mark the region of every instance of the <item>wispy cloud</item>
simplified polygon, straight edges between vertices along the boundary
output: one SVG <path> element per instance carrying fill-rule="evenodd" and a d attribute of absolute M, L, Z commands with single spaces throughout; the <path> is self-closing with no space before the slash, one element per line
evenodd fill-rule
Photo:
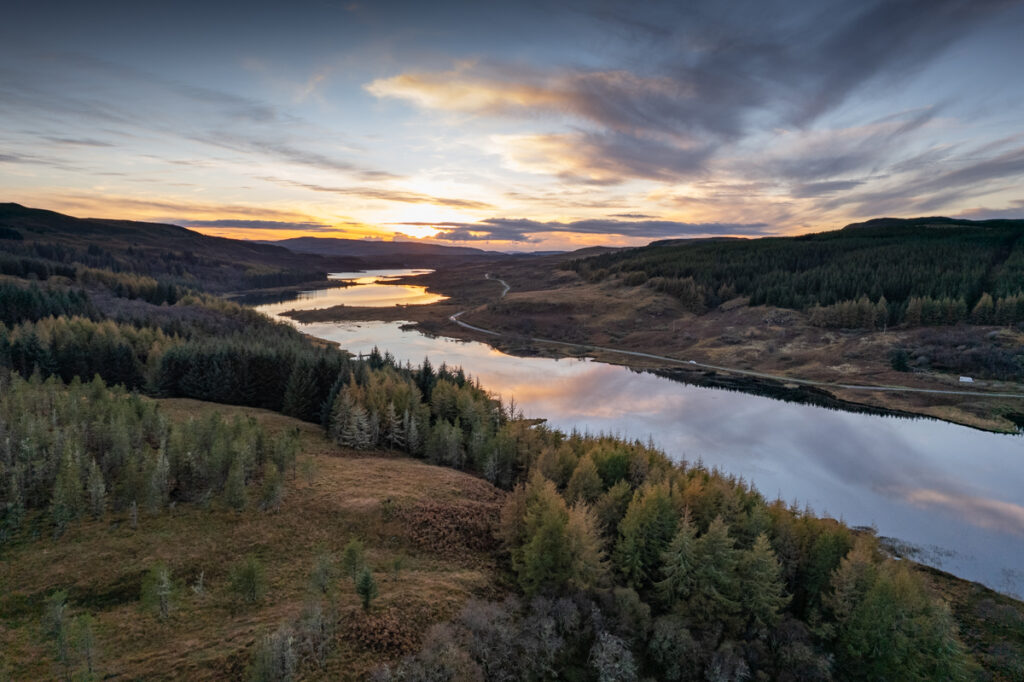
<path fill-rule="evenodd" d="M 180 219 L 170 219 L 169 222 L 191 228 L 233 228 L 271 230 L 281 230 L 315 232 L 335 231 L 334 226 L 315 222 L 299 222 L 260 220 L 230 219 L 204 220 Z"/>
<path fill-rule="evenodd" d="M 411 222 L 399 224 L 414 226 L 430 226 L 442 231 L 432 238 L 453 241 L 492 241 L 535 242 L 540 234 L 569 233 L 595 235 L 616 235 L 624 237 L 654 239 L 691 237 L 698 236 L 760 236 L 772 233 L 771 227 L 763 223 L 732 224 L 724 223 L 692 223 L 662 220 L 635 220 L 601 219 L 572 221 L 568 222 L 550 221 L 545 222 L 527 219 L 493 218 L 474 223 L 445 222 L 435 223 Z"/>
<path fill-rule="evenodd" d="M 410 191 L 380 187 L 351 187 L 331 186 L 274 178 L 263 178 L 269 181 L 317 192 L 388 202 L 419 204 L 427 204 L 461 209 L 484 210 L 492 209 L 495 207 L 488 203 L 469 199 L 441 197 Z"/>
<path fill-rule="evenodd" d="M 611 184 L 633 178 L 670 182 L 697 176 L 725 148 L 769 126 L 806 128 L 872 82 L 896 82 L 921 68 L 1008 5 L 1002 0 L 876 0 L 854 5 L 837 2 L 820 6 L 781 1 L 729 3 L 700 0 L 673 4 L 605 3 L 590 15 L 595 22 L 626 35 L 635 68 L 630 70 L 569 67 L 544 68 L 491 61 L 461 62 L 448 71 L 409 71 L 370 82 L 365 89 L 377 97 L 403 100 L 424 109 L 502 119 L 544 119 L 569 125 L 573 131 L 496 136 L 498 151 L 510 168 L 600 184 Z M 935 113 L 930 110 L 828 155 L 824 146 L 815 160 L 805 153 L 801 164 L 777 164 L 781 173 L 808 181 L 823 180 L 870 165 L 885 142 L 924 125 Z"/>

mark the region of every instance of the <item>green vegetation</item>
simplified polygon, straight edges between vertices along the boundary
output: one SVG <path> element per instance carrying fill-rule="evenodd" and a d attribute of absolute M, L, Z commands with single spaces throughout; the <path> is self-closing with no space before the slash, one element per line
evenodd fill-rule
<path fill-rule="evenodd" d="M 81 219 L 9 203 L 0 205 L 0 233 L 3 237 L 0 258 L 0 275 L 47 280 L 53 278 L 75 281 L 84 286 L 99 286 L 122 298 L 140 299 L 155 304 L 172 303 L 188 290 L 223 291 L 281 286 L 322 280 L 327 272 L 336 269 L 359 269 L 359 259 L 344 257 L 325 258 L 313 255 L 298 255 L 280 247 L 209 237 L 172 225 L 96 219 Z"/>
<path fill-rule="evenodd" d="M 738 296 L 748 297 L 750 305 L 767 305 L 808 311 L 811 322 L 820 326 L 877 329 L 891 324 L 940 325 L 968 321 L 978 324 L 1017 324 L 1024 320 L 1024 222 L 1001 220 L 975 222 L 936 218 L 910 220 L 881 219 L 850 226 L 843 230 L 793 237 L 750 240 L 713 240 L 681 243 L 657 242 L 642 248 L 618 251 L 573 261 L 568 265 L 593 282 L 614 278 L 623 286 L 645 285 L 679 299 L 689 310 L 700 314 Z"/>
<path fill-rule="evenodd" d="M 55 535 L 63 533 L 71 522 L 86 516 L 101 518 L 107 510 L 122 511 L 135 506 L 156 514 L 176 502 L 205 502 L 219 495 L 230 505 L 232 471 L 243 486 L 266 475 L 267 470 L 287 468 L 294 457 L 294 439 L 291 434 L 267 435 L 253 420 L 224 420 L 216 411 L 183 424 L 169 424 L 154 403 L 119 389 L 110 389 L 98 378 L 85 385 L 76 378 L 66 386 L 54 378 L 23 380 L 16 374 L 0 379 L 0 433 L 5 434 L 0 446 L 0 510 L 5 510 L 0 525 L 0 540 L 17 532 L 27 520 L 27 511 L 46 510 Z M 31 517 L 36 533 L 44 517 Z"/>
<path fill-rule="evenodd" d="M 244 561 L 233 568 L 230 575 L 230 581 L 231 589 L 241 602 L 245 604 L 254 604 L 262 600 L 266 591 L 264 572 L 263 566 L 257 557 L 249 554 Z"/>
<path fill-rule="evenodd" d="M 957 620 L 917 573 L 885 557 L 871 535 L 764 498 L 745 482 L 702 466 L 676 463 L 651 446 L 612 437 L 561 433 L 518 414 L 456 368 L 400 365 L 386 352 L 360 359 L 206 294 L 185 293 L 108 271 L 58 270 L 78 258 L 55 247 L 35 278 L 8 284 L 0 337 L 0 550 L 24 560 L 45 542 L 51 553 L 82 536 L 118 547 L 99 556 L 133 562 L 124 544 L 156 525 L 152 551 L 116 589 L 75 602 L 58 582 L 35 594 L 4 596 L 0 609 L 44 619 L 43 632 L 59 678 L 98 676 L 97 650 L 131 644 L 133 627 L 92 623 L 103 604 L 127 602 L 163 635 L 182 625 L 185 608 L 225 624 L 268 608 L 278 626 L 237 635 L 235 647 L 252 646 L 228 674 L 256 679 L 289 679 L 324 667 L 337 648 L 353 656 L 399 664 L 379 670 L 380 679 L 744 679 L 966 679 L 985 666 L 1000 673 L 1003 658 L 978 655 L 996 634 L 966 650 Z M 821 236 L 794 241 L 814 248 L 775 252 L 771 242 L 744 255 L 743 269 L 778 257 L 793 264 L 787 273 L 713 289 L 721 297 L 775 281 L 805 296 L 792 305 L 828 305 L 867 295 L 875 321 L 906 315 L 915 297 L 962 297 L 980 319 L 998 315 L 1003 269 L 1021 246 L 997 225 L 978 249 L 1009 254 L 980 274 L 981 252 L 963 244 L 962 228 L 948 228 L 949 243 L 922 227 L 922 252 L 934 257 L 963 248 L 965 267 L 925 290 L 862 292 L 840 284 L 826 297 L 824 271 L 811 276 Z M 377 534 L 356 532 L 332 509 L 340 494 L 311 496 L 299 512 L 288 502 L 314 487 L 319 469 L 306 466 L 308 485 L 298 489 L 299 420 L 269 432 L 265 409 L 311 423 L 344 451 L 388 453 L 364 469 L 348 458 L 331 475 L 358 469 L 356 510 L 373 519 Z M 426 546 L 461 558 L 460 577 L 480 563 L 491 577 L 471 582 L 473 594 L 506 597 L 497 602 L 466 601 L 465 583 L 457 600 L 425 578 L 426 625 L 449 619 L 425 637 L 395 614 L 392 596 L 426 564 L 398 573 L 406 550 Z M 437 502 L 423 486 L 423 466 L 395 452 L 476 474 L 498 488 L 459 474 L 461 500 Z M 206 543 L 213 527 L 233 549 L 207 590 L 203 562 L 215 543 L 194 551 L 189 565 L 171 560 L 188 545 Z M 176 419 L 145 394 L 243 406 Z M 295 545 L 298 528 L 330 546 L 304 543 L 313 553 L 300 562 L 276 554 Z M 162 547 L 180 516 L 192 524 L 180 547 Z M 829 257 L 855 265 L 869 256 L 832 244 Z M 18 620 L 18 652 L 31 651 L 36 633 Z M 709 288 L 698 279 L 719 272 L 709 265 L 691 281 L 706 307 Z M 973 290 L 967 271 L 991 283 L 992 296 Z M 867 243 L 884 238 L 865 228 L 850 238 Z M 83 296 L 70 282 L 106 288 Z M 751 248 L 726 242 L 700 248 L 738 250 Z M 397 492 L 417 490 L 416 507 Z M 628 262 L 628 254 L 614 254 L 609 266 Z M 116 287 L 135 299 L 126 309 Z"/>

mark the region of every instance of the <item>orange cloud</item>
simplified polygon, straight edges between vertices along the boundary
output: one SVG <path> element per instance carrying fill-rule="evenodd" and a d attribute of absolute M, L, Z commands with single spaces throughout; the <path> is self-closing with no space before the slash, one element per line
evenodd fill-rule
<path fill-rule="evenodd" d="M 625 132 L 664 129 L 663 123 L 672 123 L 672 117 L 667 115 L 672 108 L 671 103 L 693 97 L 692 89 L 680 81 L 665 77 L 646 77 L 622 70 L 594 71 L 566 71 L 543 75 L 533 72 L 511 69 L 482 69 L 471 63 L 462 63 L 451 71 L 405 73 L 393 77 L 374 80 L 365 89 L 375 96 L 403 99 L 423 108 L 488 115 L 527 115 L 539 112 L 566 114 L 596 122 L 608 128 Z M 662 105 L 663 114 L 651 116 L 623 102 L 654 102 Z"/>

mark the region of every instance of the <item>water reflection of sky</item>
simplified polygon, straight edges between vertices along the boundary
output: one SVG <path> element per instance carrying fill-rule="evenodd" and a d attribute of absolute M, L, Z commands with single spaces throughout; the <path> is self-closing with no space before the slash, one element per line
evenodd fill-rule
<path fill-rule="evenodd" d="M 432 364 L 458 365 L 506 400 L 512 397 L 528 416 L 545 418 L 558 429 L 608 433 L 645 440 L 650 437 L 674 458 L 703 462 L 749 480 L 769 498 L 778 497 L 841 518 L 853 525 L 875 526 L 880 533 L 920 546 L 955 553 L 951 556 L 932 556 L 930 562 L 954 573 L 1006 591 L 1024 593 L 1024 437 L 993 434 L 934 420 L 871 416 L 779 401 L 754 395 L 686 385 L 656 376 L 587 360 L 510 357 L 482 343 L 457 341 L 401 331 L 401 323 L 363 322 L 300 325 L 307 334 L 335 341 L 351 351 L 367 353 L 375 346 L 388 350 L 400 361 L 417 364 L 429 355 Z"/>
<path fill-rule="evenodd" d="M 310 310 L 327 308 L 338 305 L 365 307 L 387 307 L 401 305 L 424 305 L 446 300 L 445 296 L 426 292 L 426 287 L 409 285 L 377 284 L 400 276 L 424 274 L 431 270 L 410 269 L 406 270 L 371 270 L 363 272 L 341 273 L 332 273 L 328 279 L 353 282 L 360 286 L 352 286 L 320 289 L 300 292 L 296 298 L 287 301 L 258 306 L 259 310 L 269 315 L 277 315 L 294 310 Z"/>

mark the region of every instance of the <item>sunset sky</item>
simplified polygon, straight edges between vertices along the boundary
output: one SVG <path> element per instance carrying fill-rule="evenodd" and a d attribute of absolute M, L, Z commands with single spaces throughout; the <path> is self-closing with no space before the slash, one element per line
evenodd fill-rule
<path fill-rule="evenodd" d="M 434 242 L 503 250 L 565 249 L 592 244 L 638 244 L 665 237 L 784 234 L 821 230 L 876 216 L 1024 217 L 1024 2 L 978 0 L 602 2 L 364 2 L 300 0 L 291 2 L 49 2 L 7 2 L 0 25 L 0 199 L 85 216 L 141 219 L 180 224 L 227 237 L 277 239 L 300 235 L 390 238 L 428 237 Z"/>

